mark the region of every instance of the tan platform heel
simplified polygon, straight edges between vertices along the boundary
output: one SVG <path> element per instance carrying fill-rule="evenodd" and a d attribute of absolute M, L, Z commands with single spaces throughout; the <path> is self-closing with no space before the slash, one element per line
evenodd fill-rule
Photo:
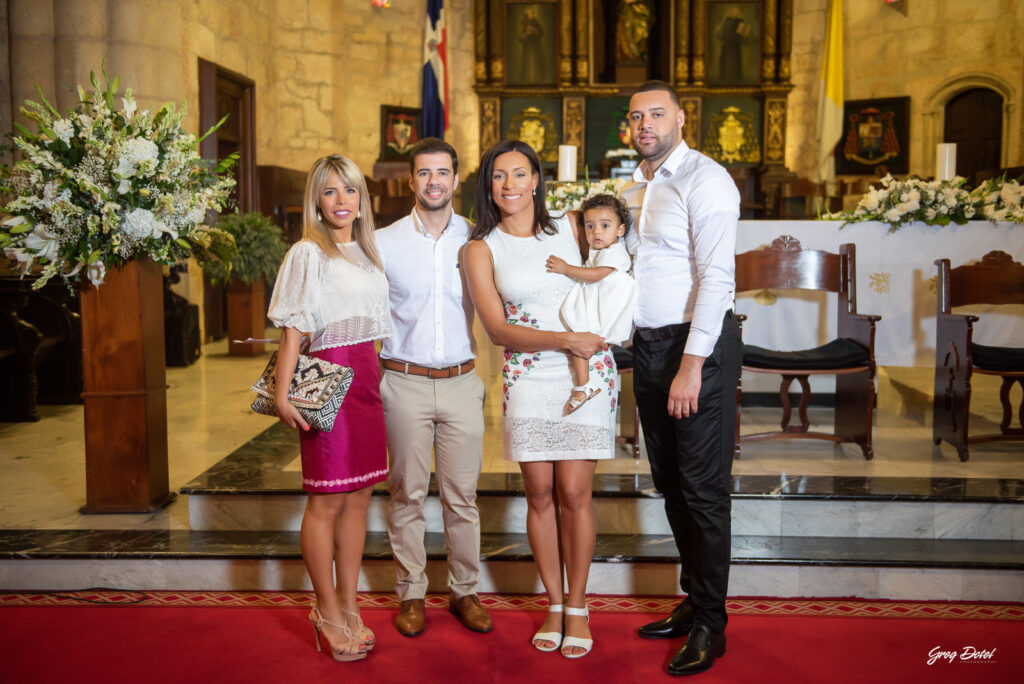
<path fill-rule="evenodd" d="M 356 639 L 362 642 L 365 647 L 366 651 L 371 651 L 375 644 L 375 634 L 365 624 L 362 620 L 359 612 L 353 612 L 342 610 L 343 615 L 349 616 L 355 619 L 357 625 L 354 631 Z"/>
<path fill-rule="evenodd" d="M 327 634 L 323 634 L 329 645 L 332 657 L 338 662 L 348 662 L 360 660 L 366 658 L 367 652 L 365 645 L 358 639 L 346 625 L 333 623 L 325 619 L 315 605 L 309 613 L 309 620 L 314 625 L 317 651 L 322 653 L 321 642 L 321 634 L 325 626 L 330 626 L 340 631 L 346 640 L 339 644 L 333 644 Z"/>

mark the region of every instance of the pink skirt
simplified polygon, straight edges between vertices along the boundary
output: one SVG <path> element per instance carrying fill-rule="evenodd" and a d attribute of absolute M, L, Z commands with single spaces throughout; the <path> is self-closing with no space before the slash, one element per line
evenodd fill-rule
<path fill-rule="evenodd" d="M 373 342 L 366 342 L 354 345 L 336 347 L 310 352 L 311 356 L 350 367 L 354 370 L 354 378 L 331 432 L 321 432 L 312 428 L 308 432 L 300 430 L 301 458 L 304 491 L 315 493 L 330 493 L 357 490 L 386 480 L 388 476 L 385 428 L 380 389 L 380 370 L 378 358 Z"/>

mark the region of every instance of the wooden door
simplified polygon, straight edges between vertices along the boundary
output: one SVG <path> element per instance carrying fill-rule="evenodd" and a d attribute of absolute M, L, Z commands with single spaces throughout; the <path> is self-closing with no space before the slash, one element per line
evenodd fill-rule
<path fill-rule="evenodd" d="M 236 152 L 241 156 L 233 170 L 237 184 L 232 194 L 229 211 L 236 206 L 241 213 L 257 210 L 257 193 L 255 147 L 255 86 L 252 80 L 207 61 L 199 59 L 200 130 L 203 134 L 228 114 L 227 120 L 221 127 L 202 141 L 200 151 L 204 158 L 218 161 Z M 227 331 L 226 289 L 221 286 L 213 286 L 208 279 L 204 282 L 204 321 L 207 340 L 223 338 Z"/>
<path fill-rule="evenodd" d="M 976 172 L 1001 168 L 1003 97 L 994 91 L 984 88 L 974 88 L 957 95 L 946 104 L 945 111 L 944 142 L 957 143 L 956 173 L 968 179 L 969 184 L 974 182 Z"/>

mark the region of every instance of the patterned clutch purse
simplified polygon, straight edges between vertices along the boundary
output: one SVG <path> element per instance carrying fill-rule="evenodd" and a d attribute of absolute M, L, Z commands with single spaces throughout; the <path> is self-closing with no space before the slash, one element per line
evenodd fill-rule
<path fill-rule="evenodd" d="M 352 368 L 300 354 L 298 358 L 288 394 L 289 401 L 297 410 L 310 427 L 326 432 L 331 431 L 343 401 L 355 377 Z M 254 412 L 270 416 L 277 416 L 275 403 L 277 352 L 274 352 L 261 376 L 251 387 L 257 395 L 251 406 Z"/>

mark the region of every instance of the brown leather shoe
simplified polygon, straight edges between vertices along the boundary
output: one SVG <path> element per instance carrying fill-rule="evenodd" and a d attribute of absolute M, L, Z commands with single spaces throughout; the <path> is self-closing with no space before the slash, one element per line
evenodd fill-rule
<path fill-rule="evenodd" d="M 449 602 L 449 611 L 467 628 L 474 631 L 484 633 L 489 632 L 492 627 L 491 617 L 481 604 L 477 594 L 470 594 L 460 598 L 450 595 Z"/>
<path fill-rule="evenodd" d="M 396 620 L 396 625 L 398 632 L 404 636 L 411 637 L 418 635 L 425 629 L 425 599 L 411 599 L 409 600 L 403 600 L 400 605 L 400 610 Z"/>

